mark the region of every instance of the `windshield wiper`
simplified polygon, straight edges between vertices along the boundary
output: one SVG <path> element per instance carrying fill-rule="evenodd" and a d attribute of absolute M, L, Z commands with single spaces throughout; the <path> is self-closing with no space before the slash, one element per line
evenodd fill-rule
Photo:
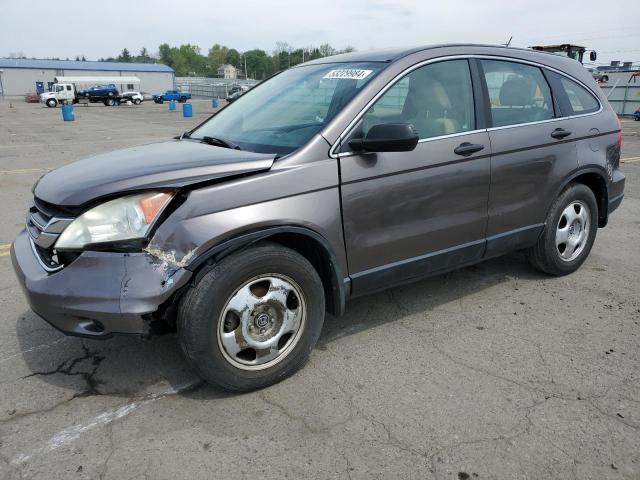
<path fill-rule="evenodd" d="M 208 136 L 203 136 L 202 142 L 210 145 L 219 146 L 223 147 L 237 150 L 241 150 L 240 146 L 230 141 L 225 139 Z"/>

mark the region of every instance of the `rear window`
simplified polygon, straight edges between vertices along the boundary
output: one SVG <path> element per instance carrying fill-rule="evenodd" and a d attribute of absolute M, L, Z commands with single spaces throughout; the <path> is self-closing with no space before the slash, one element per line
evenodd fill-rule
<path fill-rule="evenodd" d="M 562 87 L 568 98 L 572 110 L 572 114 L 576 115 L 597 112 L 600 107 L 599 103 L 595 97 L 588 90 L 577 83 L 563 76 L 559 79 Z"/>

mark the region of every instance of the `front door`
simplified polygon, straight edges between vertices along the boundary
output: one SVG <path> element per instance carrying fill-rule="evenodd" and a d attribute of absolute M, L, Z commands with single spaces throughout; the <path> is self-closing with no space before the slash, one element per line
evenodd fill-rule
<path fill-rule="evenodd" d="M 476 123 L 476 110 L 469 63 L 467 58 L 430 63 L 413 70 L 393 84 L 364 114 L 346 137 L 340 148 L 341 187 L 345 239 L 353 295 L 365 294 L 391 285 L 477 261 L 484 253 L 490 173 L 490 145 L 487 132 Z M 372 125 L 398 122 L 414 124 L 421 139 L 414 151 L 406 152 L 356 154 L 349 152 L 348 140 L 365 135 Z"/>

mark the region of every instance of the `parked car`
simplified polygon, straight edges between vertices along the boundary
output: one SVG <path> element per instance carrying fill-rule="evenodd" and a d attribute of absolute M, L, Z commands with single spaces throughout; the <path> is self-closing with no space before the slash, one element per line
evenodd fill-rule
<path fill-rule="evenodd" d="M 119 92 L 114 84 L 110 84 L 106 85 L 96 85 L 78 92 L 78 97 L 82 98 L 86 98 L 93 99 L 100 102 L 107 98 L 111 97 L 115 98 L 119 96 Z"/>
<path fill-rule="evenodd" d="M 185 356 L 206 380 L 236 391 L 265 387 L 292 374 L 305 363 L 321 332 L 325 311 L 341 316 L 346 300 L 523 249 L 536 269 L 557 277 L 575 272 L 587 258 L 597 234 L 623 199 L 625 178 L 619 169 L 622 126 L 593 77 L 576 61 L 563 57 L 514 48 L 454 45 L 354 53 L 308 62 L 275 75 L 189 132 L 168 141 L 104 153 L 47 173 L 36 184 L 25 230 L 17 236 L 11 251 L 14 268 L 33 310 L 64 333 L 98 339 L 117 334 L 149 334 L 163 321 L 175 327 Z"/>
<path fill-rule="evenodd" d="M 162 103 L 165 101 L 175 100 L 183 103 L 192 98 L 191 93 L 189 92 L 184 92 L 177 90 L 167 90 L 166 92 L 153 96 L 154 103 Z"/>
<path fill-rule="evenodd" d="M 31 92 L 32 93 L 27 93 L 25 96 L 25 101 L 28 103 L 39 103 L 40 101 L 40 97 L 37 93 Z"/>
<path fill-rule="evenodd" d="M 143 100 L 145 101 L 149 100 L 153 100 L 154 95 L 148 92 L 141 92 L 139 93 L 143 96 Z"/>
<path fill-rule="evenodd" d="M 139 92 L 135 91 L 126 91 L 128 92 L 123 92 L 120 96 L 122 100 L 126 101 L 130 101 L 136 105 L 137 105 L 141 104 L 144 100 L 144 96 Z"/>
<path fill-rule="evenodd" d="M 234 101 L 244 94 L 246 92 L 242 90 L 239 90 L 232 93 L 226 97 L 226 100 L 230 103 Z"/>

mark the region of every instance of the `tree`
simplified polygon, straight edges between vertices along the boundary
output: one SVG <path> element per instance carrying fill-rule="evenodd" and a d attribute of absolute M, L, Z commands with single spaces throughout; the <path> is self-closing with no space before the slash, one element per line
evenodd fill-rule
<path fill-rule="evenodd" d="M 229 50 L 226 46 L 222 46 L 218 44 L 215 44 L 209 49 L 207 59 L 208 65 L 207 69 L 209 75 L 214 77 L 217 76 L 217 69 L 223 64 L 227 63 L 227 54 Z"/>
<path fill-rule="evenodd" d="M 240 65 L 240 58 L 241 56 L 239 52 L 235 49 L 229 49 L 226 54 L 225 61 L 227 63 L 233 65 L 237 67 Z"/>
<path fill-rule="evenodd" d="M 152 63 L 153 61 L 146 48 L 147 47 L 142 47 L 138 56 L 135 60 L 142 63 Z"/>
<path fill-rule="evenodd" d="M 163 63 L 170 66 L 171 60 L 171 47 L 166 43 L 164 43 L 159 46 L 159 55 L 161 63 Z"/>
<path fill-rule="evenodd" d="M 118 61 L 123 62 L 130 62 L 133 60 L 132 59 L 131 55 L 127 48 L 124 48 L 118 58 Z"/>
<path fill-rule="evenodd" d="M 247 72 L 246 73 L 248 77 L 261 80 L 266 78 L 274 73 L 273 62 L 272 60 L 265 51 L 258 49 L 255 49 L 244 52 L 243 56 L 246 63 Z"/>

